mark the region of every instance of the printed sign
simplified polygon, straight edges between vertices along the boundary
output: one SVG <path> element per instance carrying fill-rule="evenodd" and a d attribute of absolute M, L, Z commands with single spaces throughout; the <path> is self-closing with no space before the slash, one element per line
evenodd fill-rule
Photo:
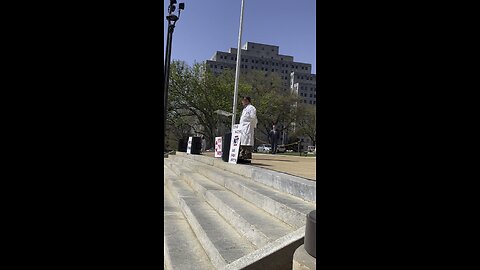
<path fill-rule="evenodd" d="M 187 146 L 187 154 L 191 154 L 192 141 L 192 137 L 189 137 L 188 143 Z"/>
<path fill-rule="evenodd" d="M 229 163 L 231 163 L 236 164 L 237 162 L 240 149 L 241 130 L 239 129 L 239 125 L 237 124 L 236 126 L 235 124 L 232 130 L 232 135 L 230 147 Z"/>
<path fill-rule="evenodd" d="M 222 137 L 216 137 L 215 140 L 215 157 L 222 157 Z"/>

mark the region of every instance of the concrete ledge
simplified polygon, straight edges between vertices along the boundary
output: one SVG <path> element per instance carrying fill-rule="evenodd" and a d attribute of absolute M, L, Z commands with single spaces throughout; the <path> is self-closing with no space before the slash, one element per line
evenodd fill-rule
<path fill-rule="evenodd" d="M 283 237 L 278 239 L 271 243 L 231 263 L 224 268 L 226 270 L 236 270 L 240 269 L 247 270 L 261 270 L 265 269 L 288 270 L 292 270 L 292 262 L 295 250 L 303 243 L 305 227 L 303 227 Z"/>
<path fill-rule="evenodd" d="M 282 192 L 298 197 L 310 202 L 316 202 L 316 182 L 299 177 L 286 174 L 262 168 L 254 167 L 253 170 L 251 180 L 261 183 Z"/>

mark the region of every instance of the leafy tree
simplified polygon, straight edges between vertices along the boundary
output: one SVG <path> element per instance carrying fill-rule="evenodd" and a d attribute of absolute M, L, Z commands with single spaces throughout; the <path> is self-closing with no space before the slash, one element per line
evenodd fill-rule
<path fill-rule="evenodd" d="M 234 82 L 234 77 L 232 73 L 226 72 L 218 76 L 216 76 L 206 71 L 204 64 L 195 63 L 192 68 L 180 61 L 173 61 L 171 68 L 171 73 L 169 97 L 168 122 L 173 131 L 169 134 L 176 134 L 172 129 L 176 129 L 177 135 L 179 127 L 189 128 L 191 133 L 201 134 L 205 136 L 207 143 L 207 149 L 213 145 L 214 137 L 224 135 L 220 128 L 228 126 L 230 129 L 231 118 L 219 115 L 214 112 L 218 110 L 231 111 Z M 243 84 L 240 89 L 244 88 Z"/>
<path fill-rule="evenodd" d="M 297 118 L 295 125 L 295 136 L 308 136 L 312 142 L 313 145 L 316 145 L 316 107 L 311 105 L 301 104 L 298 111 Z"/>
<path fill-rule="evenodd" d="M 281 133 L 286 130 L 296 118 L 296 107 L 293 105 L 298 101 L 298 97 L 289 90 L 284 90 L 281 80 L 277 74 L 268 74 L 264 72 L 252 71 L 241 77 L 241 82 L 244 82 L 248 87 L 245 92 L 240 93 L 243 95 L 248 95 L 252 98 L 252 102 L 257 110 L 258 125 L 257 130 L 266 138 L 274 123 Z"/>

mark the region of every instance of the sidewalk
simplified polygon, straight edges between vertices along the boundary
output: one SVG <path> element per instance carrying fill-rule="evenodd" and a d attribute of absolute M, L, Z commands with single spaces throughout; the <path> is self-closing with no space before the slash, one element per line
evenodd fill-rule
<path fill-rule="evenodd" d="M 312 180 L 316 181 L 316 157 L 305 157 L 285 155 L 278 154 L 274 155 L 270 154 L 252 153 L 252 161 L 251 165 L 285 173 L 302 177 Z M 201 154 L 213 157 L 215 153 L 211 152 L 206 152 Z"/>

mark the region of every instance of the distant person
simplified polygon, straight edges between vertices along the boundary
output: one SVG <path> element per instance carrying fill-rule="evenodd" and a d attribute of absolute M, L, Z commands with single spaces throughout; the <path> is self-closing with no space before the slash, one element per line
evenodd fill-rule
<path fill-rule="evenodd" d="M 252 153 L 254 142 L 254 130 L 257 126 L 257 122 L 258 122 L 256 114 L 256 108 L 251 104 L 251 100 L 249 96 L 242 98 L 242 104 L 244 108 L 241 115 L 239 126 L 241 129 L 240 150 L 239 157 L 239 162 L 249 162 L 246 160 L 252 159 Z"/>
<path fill-rule="evenodd" d="M 269 137 L 272 144 L 272 154 L 276 154 L 277 152 L 277 148 L 278 142 L 280 138 L 280 134 L 278 130 L 276 129 L 275 124 L 272 125 L 272 129 L 269 133 Z"/>

